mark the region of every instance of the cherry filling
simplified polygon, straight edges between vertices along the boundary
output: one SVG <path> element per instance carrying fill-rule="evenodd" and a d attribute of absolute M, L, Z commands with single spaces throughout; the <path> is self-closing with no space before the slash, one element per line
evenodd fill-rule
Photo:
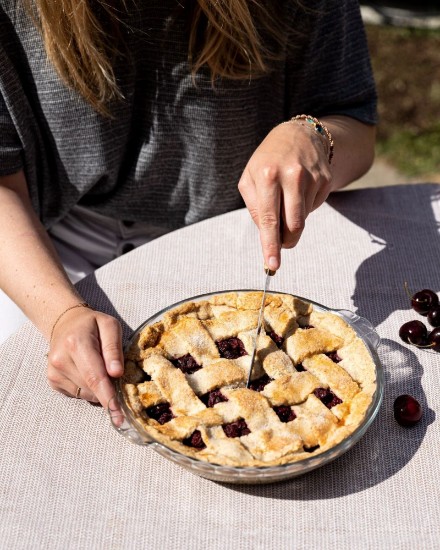
<path fill-rule="evenodd" d="M 166 402 L 167 403 L 160 403 L 156 405 L 147 408 L 146 413 L 150 418 L 155 419 L 158 423 L 162 425 L 166 423 L 175 418 L 172 412 L 170 407 L 170 403 Z"/>
<path fill-rule="evenodd" d="M 202 368 L 189 353 L 185 355 L 171 361 L 174 366 L 179 369 L 186 374 L 191 374 Z"/>
<path fill-rule="evenodd" d="M 311 453 L 318 449 L 319 447 L 319 445 L 315 445 L 315 446 L 308 447 L 304 446 L 303 448 L 304 452 Z"/>
<path fill-rule="evenodd" d="M 241 418 L 236 421 L 231 423 L 222 425 L 222 427 L 227 437 L 231 438 L 240 437 L 251 433 L 244 419 Z"/>
<path fill-rule="evenodd" d="M 140 381 L 140 383 L 151 381 L 151 376 L 144 371 L 142 369 L 142 377 Z"/>
<path fill-rule="evenodd" d="M 228 398 L 221 393 L 220 389 L 216 389 L 209 392 L 208 392 L 200 397 L 201 401 L 209 408 L 213 407 L 216 404 L 220 402 L 227 402 Z"/>
<path fill-rule="evenodd" d="M 273 331 L 267 333 L 277 346 L 280 349 L 284 341 L 284 337 L 280 336 Z"/>
<path fill-rule="evenodd" d="M 201 433 L 199 430 L 195 430 L 190 436 L 182 441 L 182 443 L 186 446 L 195 448 L 200 450 L 206 448 L 206 446 L 202 438 Z"/>
<path fill-rule="evenodd" d="M 249 385 L 249 389 L 250 389 L 257 392 L 261 392 L 267 384 L 271 382 L 273 380 L 266 374 L 261 377 L 255 380 L 252 380 Z"/>
<path fill-rule="evenodd" d="M 298 363 L 300 364 L 295 365 L 295 369 L 299 372 L 303 372 L 306 371 L 306 370 L 302 364 L 303 363 Z"/>
<path fill-rule="evenodd" d="M 325 388 L 316 388 L 313 393 L 316 397 L 320 399 L 323 404 L 329 409 L 343 402 L 330 390 Z"/>
<path fill-rule="evenodd" d="M 327 355 L 333 362 L 338 363 L 343 360 L 339 357 L 339 356 L 336 350 L 332 352 L 327 353 L 324 355 Z"/>
<path fill-rule="evenodd" d="M 291 421 L 295 419 L 296 415 L 294 411 L 288 406 L 274 406 L 273 409 L 279 418 L 281 422 L 286 423 Z"/>
<path fill-rule="evenodd" d="M 248 355 L 244 347 L 243 343 L 238 337 L 232 337 L 227 339 L 216 341 L 216 344 L 222 358 L 230 359 L 234 359 L 238 358 L 242 356 Z"/>

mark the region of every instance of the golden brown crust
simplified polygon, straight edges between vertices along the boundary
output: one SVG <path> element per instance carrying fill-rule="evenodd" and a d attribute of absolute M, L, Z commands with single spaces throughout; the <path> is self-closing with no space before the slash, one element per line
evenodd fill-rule
<path fill-rule="evenodd" d="M 315 310 L 311 304 L 286 294 L 268 294 L 265 306 L 263 329 L 259 339 L 251 389 L 246 388 L 262 292 L 231 292 L 213 296 L 208 300 L 184 303 L 165 314 L 161 321 L 143 328 L 133 340 L 126 354 L 126 368 L 122 383 L 123 394 L 137 421 L 150 436 L 180 453 L 217 464 L 236 466 L 270 466 L 298 461 L 323 452 L 343 440 L 357 428 L 364 418 L 376 389 L 375 365 L 364 343 L 341 317 L 328 312 Z M 222 341 L 233 350 L 224 350 Z"/>

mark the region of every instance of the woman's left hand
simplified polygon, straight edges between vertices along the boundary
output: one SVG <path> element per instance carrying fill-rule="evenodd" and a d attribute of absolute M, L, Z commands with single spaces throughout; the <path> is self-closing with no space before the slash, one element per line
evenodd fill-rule
<path fill-rule="evenodd" d="M 252 155 L 242 175 L 238 187 L 248 209 L 259 230 L 265 265 L 274 270 L 279 269 L 281 256 L 280 248 L 293 248 L 297 243 L 304 228 L 307 216 L 324 202 L 331 191 L 332 176 L 328 160 L 325 139 L 319 136 L 313 127 L 297 122 L 292 122 L 279 125 L 270 132 Z"/>

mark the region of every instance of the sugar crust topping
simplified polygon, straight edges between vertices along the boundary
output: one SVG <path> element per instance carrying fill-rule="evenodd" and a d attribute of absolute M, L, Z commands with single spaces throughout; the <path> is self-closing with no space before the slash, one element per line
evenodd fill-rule
<path fill-rule="evenodd" d="M 287 294 L 269 294 L 266 300 L 263 329 L 260 335 L 250 390 L 246 386 L 261 300 L 261 292 L 234 292 L 215 295 L 207 300 L 188 302 L 166 313 L 160 321 L 144 327 L 131 342 L 125 358 L 125 374 L 121 381 L 124 398 L 140 426 L 156 440 L 185 455 L 217 464 L 233 466 L 271 466 L 293 462 L 321 453 L 347 438 L 363 421 L 376 389 L 376 370 L 374 362 L 365 344 L 342 318 L 334 313 L 318 311 L 309 303 Z"/>

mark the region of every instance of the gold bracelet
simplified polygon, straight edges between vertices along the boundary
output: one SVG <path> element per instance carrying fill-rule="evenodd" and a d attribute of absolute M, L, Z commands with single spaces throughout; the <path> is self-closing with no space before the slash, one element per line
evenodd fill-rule
<path fill-rule="evenodd" d="M 55 321 L 52 328 L 49 341 L 50 343 L 52 340 L 53 334 L 56 327 L 61 318 L 69 311 L 75 308 L 82 307 L 88 308 L 93 310 L 92 306 L 86 302 L 83 302 L 69 307 L 60 314 Z"/>
<path fill-rule="evenodd" d="M 332 135 L 326 126 L 320 121 L 316 118 L 310 115 L 301 114 L 293 117 L 287 122 L 293 122 L 303 120 L 308 123 L 312 125 L 317 133 L 325 139 L 327 139 L 328 145 L 328 149 L 327 153 L 328 157 L 328 163 L 331 164 L 334 154 L 334 143 Z"/>

